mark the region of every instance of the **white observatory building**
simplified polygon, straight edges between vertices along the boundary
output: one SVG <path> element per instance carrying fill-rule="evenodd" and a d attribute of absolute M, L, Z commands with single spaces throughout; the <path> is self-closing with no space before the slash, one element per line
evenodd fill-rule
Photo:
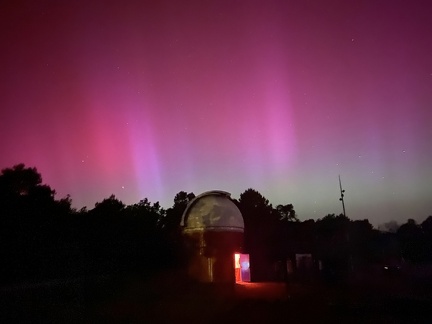
<path fill-rule="evenodd" d="M 249 281 L 249 264 L 248 255 L 240 255 L 243 262 L 239 263 L 239 254 L 242 250 L 244 233 L 244 222 L 240 211 L 233 201 L 232 201 L 228 192 L 215 190 L 202 193 L 194 198 L 188 205 L 182 216 L 181 226 L 183 227 L 183 234 L 190 257 L 190 262 L 188 266 L 188 272 L 190 277 L 200 282 L 207 283 L 234 283 L 241 280 Z"/>

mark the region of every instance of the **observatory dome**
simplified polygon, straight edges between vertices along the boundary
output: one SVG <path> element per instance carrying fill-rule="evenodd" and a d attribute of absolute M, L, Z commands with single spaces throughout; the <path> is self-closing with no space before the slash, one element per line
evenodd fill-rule
<path fill-rule="evenodd" d="M 208 191 L 194 198 L 189 204 L 183 214 L 181 224 L 186 232 L 193 231 L 217 231 L 240 232 L 244 232 L 244 222 L 240 211 L 231 199 L 229 192 L 219 191 Z"/>

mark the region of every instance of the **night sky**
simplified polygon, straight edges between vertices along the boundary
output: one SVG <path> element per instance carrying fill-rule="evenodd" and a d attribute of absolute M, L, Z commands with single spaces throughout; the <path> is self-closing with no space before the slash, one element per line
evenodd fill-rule
<path fill-rule="evenodd" d="M 432 211 L 432 3 L 428 1 L 288 1 L 56 1 L 4 1 L 0 6 L 0 65 L 0 169 L 22 163 L 39 170 L 44 182 L 57 191 L 57 199 L 70 194 L 75 208 L 89 207 L 113 194 L 128 205 L 147 197 L 152 202 L 158 201 L 166 208 L 172 206 L 174 195 L 181 190 L 197 194 L 214 189 L 229 191 L 235 199 L 247 188 L 255 188 L 274 204 L 292 202 L 301 220 L 321 218 L 329 213 L 341 213 L 338 174 L 346 191 L 345 201 L 347 216 L 353 219 L 369 219 L 374 226 L 393 220 L 403 223 L 410 217 L 422 222 Z"/>

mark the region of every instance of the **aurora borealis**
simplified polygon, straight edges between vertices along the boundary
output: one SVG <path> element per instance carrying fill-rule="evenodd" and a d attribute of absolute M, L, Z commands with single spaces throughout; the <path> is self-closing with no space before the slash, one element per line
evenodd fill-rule
<path fill-rule="evenodd" d="M 113 193 L 128 205 L 146 197 L 170 208 L 174 194 L 182 190 L 196 193 L 216 189 L 231 192 L 234 198 L 251 186 L 275 204 L 292 202 L 301 220 L 319 218 L 329 213 L 341 213 L 338 174 L 342 177 L 347 214 L 351 219 L 367 218 L 375 225 L 392 220 L 403 222 L 410 217 L 420 221 L 432 214 L 432 5 L 427 1 L 74 1 L 45 1 L 4 2 L 0 8 L 1 39 L 0 110 L 0 167 L 5 168 L 20 163 L 37 168 L 46 183 L 56 190 L 59 197 L 70 194 L 75 208 L 90 207 Z"/>

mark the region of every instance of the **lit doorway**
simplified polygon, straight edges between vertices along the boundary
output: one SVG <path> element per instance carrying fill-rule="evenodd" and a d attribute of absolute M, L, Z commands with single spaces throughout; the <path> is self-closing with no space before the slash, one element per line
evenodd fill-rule
<path fill-rule="evenodd" d="M 250 282 L 250 271 L 249 254 L 245 254 L 235 253 L 234 256 L 235 274 L 236 282 Z"/>

